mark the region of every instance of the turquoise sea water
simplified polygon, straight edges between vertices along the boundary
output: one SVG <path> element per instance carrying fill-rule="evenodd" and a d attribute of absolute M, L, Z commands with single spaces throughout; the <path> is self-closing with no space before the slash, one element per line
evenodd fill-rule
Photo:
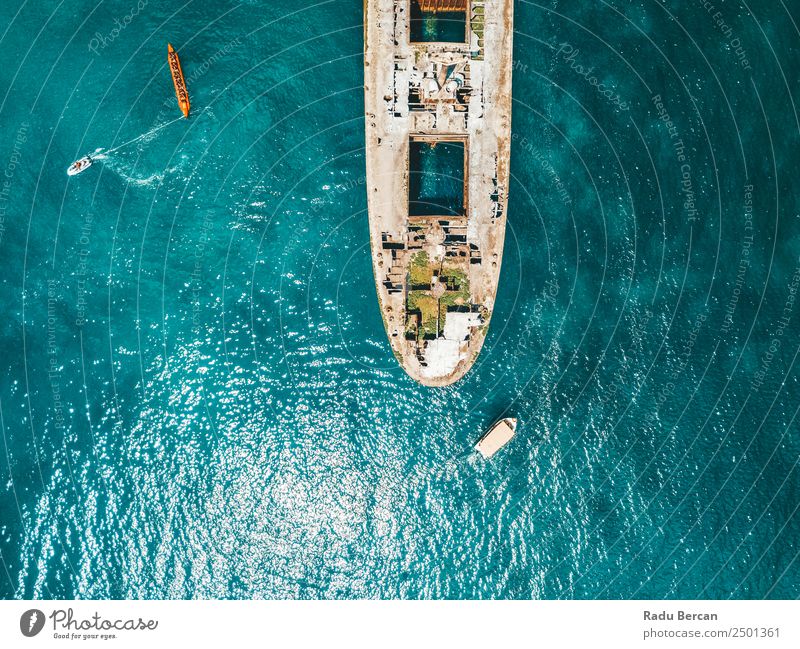
<path fill-rule="evenodd" d="M 513 131 L 509 222 L 499 295 L 486 346 L 467 378 L 447 389 L 426 389 L 409 380 L 391 354 L 378 310 L 368 249 L 362 97 L 362 6 L 361 2 L 145 2 L 0 2 L 0 238 L 2 325 L 0 332 L 0 593 L 4 597 L 117 597 L 794 598 L 800 594 L 798 387 L 800 211 L 795 175 L 800 161 L 800 7 L 797 2 L 673 2 L 516 2 Z M 179 49 L 192 101 L 192 116 L 109 156 L 82 175 L 68 180 L 64 168 L 81 154 L 133 138 L 179 115 L 165 59 L 168 40 Z M 504 414 L 520 417 L 520 434 L 491 464 L 476 458 L 470 447 L 491 422 Z"/>
<path fill-rule="evenodd" d="M 465 145 L 460 142 L 442 142 L 432 145 L 428 142 L 412 141 L 409 145 L 408 205 L 409 215 L 461 215 L 465 214 Z"/>

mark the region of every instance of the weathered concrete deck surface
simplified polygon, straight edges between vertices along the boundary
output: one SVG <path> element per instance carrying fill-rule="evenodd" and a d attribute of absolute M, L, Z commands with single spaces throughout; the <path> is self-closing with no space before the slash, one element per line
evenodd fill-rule
<path fill-rule="evenodd" d="M 513 12 L 513 0 L 468 1 L 466 43 L 410 43 L 410 0 L 365 0 L 365 90 L 368 200 L 372 256 L 379 300 L 387 333 L 396 357 L 411 377 L 425 385 L 442 386 L 455 382 L 468 371 L 481 349 L 493 310 L 503 252 L 509 172 Z M 466 155 L 464 214 L 439 216 L 409 216 L 409 140 L 463 142 Z"/>

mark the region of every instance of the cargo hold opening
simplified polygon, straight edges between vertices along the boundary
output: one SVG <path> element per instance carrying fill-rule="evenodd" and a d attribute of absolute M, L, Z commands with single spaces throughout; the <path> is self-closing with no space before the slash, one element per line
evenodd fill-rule
<path fill-rule="evenodd" d="M 411 43 L 433 42 L 467 43 L 467 12 L 470 0 L 410 0 L 410 39 Z"/>
<path fill-rule="evenodd" d="M 430 136 L 418 135 L 409 137 L 409 187 L 408 200 L 409 216 L 462 216 L 466 214 L 467 206 L 467 175 L 468 153 L 466 136 Z"/>

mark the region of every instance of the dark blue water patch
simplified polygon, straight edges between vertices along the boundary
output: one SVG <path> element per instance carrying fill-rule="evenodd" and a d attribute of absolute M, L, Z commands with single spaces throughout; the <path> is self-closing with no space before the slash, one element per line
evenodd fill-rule
<path fill-rule="evenodd" d="M 447 42 L 462 43 L 467 41 L 467 16 L 465 11 L 422 11 L 422 1 L 412 0 L 410 4 L 409 35 L 412 42 Z"/>
<path fill-rule="evenodd" d="M 465 170 L 466 148 L 463 142 L 437 142 L 419 141 L 412 139 L 409 143 L 409 216 L 440 215 L 461 216 L 465 209 Z"/>

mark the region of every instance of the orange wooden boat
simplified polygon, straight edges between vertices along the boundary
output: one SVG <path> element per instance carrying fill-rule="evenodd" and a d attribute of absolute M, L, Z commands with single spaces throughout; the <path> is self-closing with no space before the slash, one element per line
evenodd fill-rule
<path fill-rule="evenodd" d="M 187 90 L 183 73 L 178 55 L 171 44 L 168 43 L 168 61 L 172 77 L 179 106 L 184 116 L 188 119 L 190 107 L 189 95 Z"/>

